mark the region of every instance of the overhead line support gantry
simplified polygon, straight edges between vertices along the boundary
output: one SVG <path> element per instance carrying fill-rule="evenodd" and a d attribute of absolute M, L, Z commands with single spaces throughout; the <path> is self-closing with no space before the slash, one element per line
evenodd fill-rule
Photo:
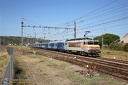
<path fill-rule="evenodd" d="M 26 27 L 39 28 L 47 28 L 60 29 L 74 29 L 74 38 L 76 38 L 76 22 L 74 20 L 74 28 L 70 28 L 60 27 L 56 27 L 44 26 L 35 26 L 27 25 L 29 26 L 24 26 L 24 18 L 22 18 L 21 25 L 21 46 L 23 46 L 23 28 Z"/>

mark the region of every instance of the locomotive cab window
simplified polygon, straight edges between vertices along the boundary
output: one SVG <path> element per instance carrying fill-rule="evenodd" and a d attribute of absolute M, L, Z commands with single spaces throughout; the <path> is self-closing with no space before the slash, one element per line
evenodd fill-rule
<path fill-rule="evenodd" d="M 84 45 L 88 45 L 88 42 L 84 42 Z"/>
<path fill-rule="evenodd" d="M 89 41 L 88 44 L 89 45 L 93 45 L 93 41 Z"/>
<path fill-rule="evenodd" d="M 99 42 L 95 41 L 94 44 L 95 45 L 99 45 Z"/>

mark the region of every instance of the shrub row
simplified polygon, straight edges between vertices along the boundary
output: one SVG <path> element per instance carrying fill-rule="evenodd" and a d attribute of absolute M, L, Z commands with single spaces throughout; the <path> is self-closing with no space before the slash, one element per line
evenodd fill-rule
<path fill-rule="evenodd" d="M 125 45 L 121 43 L 113 43 L 109 45 L 109 48 L 113 50 L 125 51 L 128 52 L 128 43 L 125 44 Z"/>

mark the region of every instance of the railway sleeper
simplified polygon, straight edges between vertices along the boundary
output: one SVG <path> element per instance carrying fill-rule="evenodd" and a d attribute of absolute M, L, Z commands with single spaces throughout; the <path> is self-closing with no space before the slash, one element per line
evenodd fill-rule
<path fill-rule="evenodd" d="M 110 75 L 118 78 L 123 79 L 127 81 L 128 81 L 128 76 L 127 75 L 123 75 L 116 73 L 115 73 L 111 71 L 107 71 L 99 69 L 100 70 L 96 70 L 99 71 L 101 73 Z"/>
<path fill-rule="evenodd" d="M 114 74 L 115 73 L 119 75 L 124 76 L 128 75 L 128 72 L 125 72 L 117 70 L 106 68 L 101 68 L 103 67 L 97 68 L 96 66 L 96 70 L 101 71 L 102 71 Z"/>

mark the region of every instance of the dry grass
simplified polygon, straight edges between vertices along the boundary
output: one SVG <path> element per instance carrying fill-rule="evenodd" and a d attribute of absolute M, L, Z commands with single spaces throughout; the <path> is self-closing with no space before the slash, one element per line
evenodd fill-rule
<path fill-rule="evenodd" d="M 1 51 L 0 52 L 0 83 L 1 85 L 1 80 L 4 76 L 8 62 L 9 62 L 10 57 L 7 52 Z"/>
<path fill-rule="evenodd" d="M 29 55 L 25 56 L 27 55 L 22 55 L 16 54 L 15 57 L 18 62 L 19 62 L 20 66 L 22 66 L 26 72 L 26 74 L 27 78 L 31 80 L 32 82 L 33 80 L 33 85 L 35 84 L 40 85 L 124 85 L 126 84 L 122 82 L 113 78 L 111 78 L 107 76 L 101 75 L 100 73 L 100 76 L 96 77 L 92 77 L 92 78 L 81 75 L 77 72 L 75 72 L 75 71 L 83 69 L 86 69 L 84 68 L 61 61 L 56 60 L 51 58 L 44 57 L 44 56 Z"/>
<path fill-rule="evenodd" d="M 116 79 L 103 75 L 99 74 L 101 75 L 97 77 L 92 77 L 92 78 L 81 75 L 80 74 L 75 72 L 75 71 L 83 69 L 86 69 L 75 65 L 74 65 L 61 61 L 55 60 L 51 58 L 43 57 L 45 56 L 33 55 L 21 55 L 19 52 L 22 50 L 21 49 L 25 51 L 33 52 L 35 51 L 31 48 L 25 47 L 19 48 L 21 47 L 15 47 L 15 59 L 18 61 L 20 66 L 24 69 L 26 73 L 27 79 L 29 79 L 34 83 L 30 85 L 34 85 L 67 85 L 127 85 L 126 83 Z M 117 51 L 104 50 L 101 54 L 101 56 L 110 57 L 115 57 L 121 59 L 128 59 L 128 57 L 127 52 Z M 16 52 L 17 50 L 18 52 Z"/>
<path fill-rule="evenodd" d="M 102 56 L 100 57 L 108 57 L 113 58 L 114 57 L 118 59 L 128 60 L 128 52 L 120 51 L 116 51 L 112 50 L 104 49 L 100 55 Z M 29 47 L 21 46 L 23 47 L 19 46 L 11 46 L 14 48 L 15 52 L 23 52 L 21 51 L 34 52 L 36 50 L 34 49 Z"/>
<path fill-rule="evenodd" d="M 111 58 L 116 57 L 114 58 L 119 59 L 128 60 L 128 52 L 120 51 L 108 50 L 103 50 L 101 54 L 102 57 L 109 57 Z"/>
<path fill-rule="evenodd" d="M 118 59 L 128 60 L 128 52 L 120 51 L 116 51 L 112 50 L 104 49 L 100 55 L 103 57 L 108 57 L 113 58 L 114 57 Z M 17 53 L 17 51 L 20 52 L 25 51 L 29 52 L 33 52 L 37 50 L 34 49 L 29 47 L 21 46 L 23 47 L 19 46 L 13 46 L 14 49 Z"/>
<path fill-rule="evenodd" d="M 32 52 L 36 51 L 32 48 L 24 46 L 20 47 L 22 46 L 10 46 L 14 48 L 15 52 L 20 52 L 24 51 L 28 52 Z"/>
<path fill-rule="evenodd" d="M 0 52 L 0 67 L 2 67 L 7 64 L 10 58 L 7 52 Z"/>

